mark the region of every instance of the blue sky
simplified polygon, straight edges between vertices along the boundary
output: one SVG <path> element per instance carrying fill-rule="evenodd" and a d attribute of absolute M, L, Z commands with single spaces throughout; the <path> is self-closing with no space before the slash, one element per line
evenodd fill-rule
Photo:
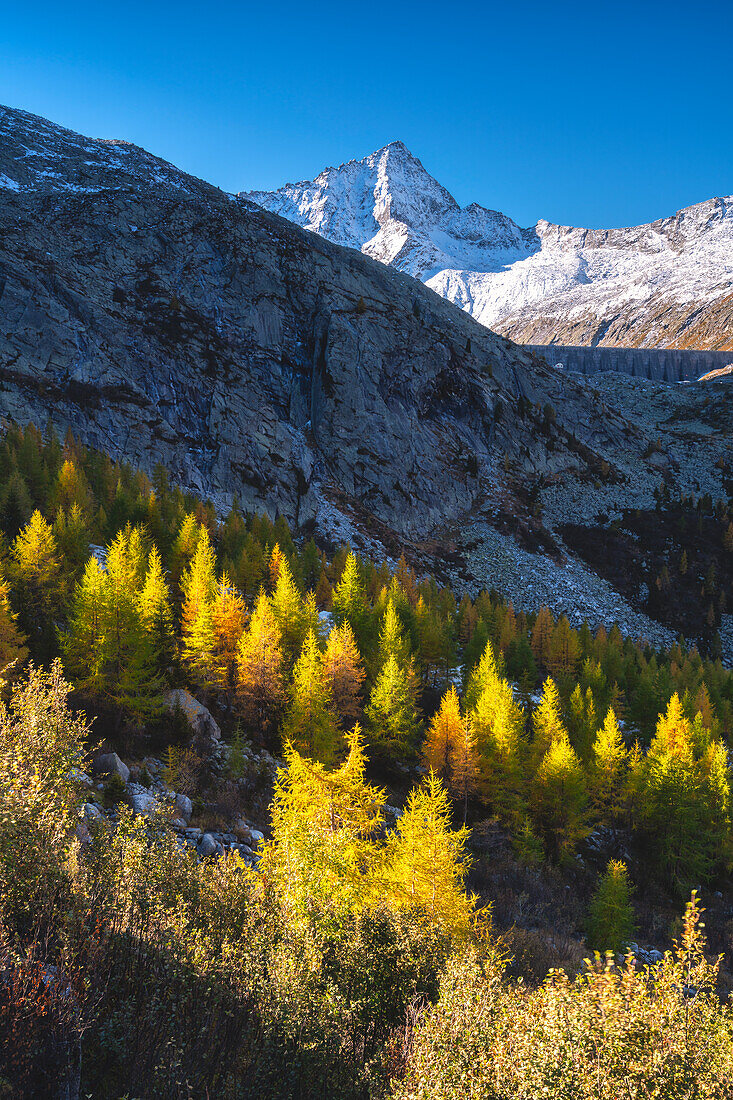
<path fill-rule="evenodd" d="M 317 174 L 323 167 L 367 154 L 390 140 L 401 138 L 463 205 L 471 201 L 502 210 L 527 226 L 539 219 L 595 227 L 641 223 L 712 196 L 733 193 L 733 144 L 731 140 L 730 29 L 728 4 L 626 3 L 442 3 L 265 3 L 169 2 L 3 4 L 0 31 L 0 102 L 32 111 L 87 134 L 131 140 L 227 190 L 274 187 Z"/>

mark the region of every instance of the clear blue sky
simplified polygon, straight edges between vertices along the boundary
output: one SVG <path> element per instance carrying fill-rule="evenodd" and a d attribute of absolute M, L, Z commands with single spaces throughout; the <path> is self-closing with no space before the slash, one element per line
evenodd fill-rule
<path fill-rule="evenodd" d="M 541 217 L 561 223 L 596 227 L 641 223 L 712 196 L 733 193 L 730 5 L 726 4 L 658 2 L 502 3 L 306 3 L 137 2 L 56 3 L 4 3 L 0 31 L 0 102 L 32 111 L 89 135 L 127 139 L 228 190 L 270 188 L 316 175 L 323 167 L 366 154 L 400 137 L 462 204 L 473 201 L 502 210 L 527 226 Z"/>

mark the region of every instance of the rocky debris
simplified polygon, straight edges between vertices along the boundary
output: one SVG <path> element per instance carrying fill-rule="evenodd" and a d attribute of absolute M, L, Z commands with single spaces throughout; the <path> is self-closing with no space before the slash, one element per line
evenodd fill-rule
<path fill-rule="evenodd" d="M 221 738 L 221 731 L 218 724 L 205 706 L 197 700 L 185 689 L 177 688 L 168 692 L 165 697 L 166 708 L 171 712 L 180 709 L 185 716 L 195 736 L 205 739 L 209 739 L 218 742 Z"/>
<path fill-rule="evenodd" d="M 129 783 L 127 790 L 127 800 L 129 805 L 134 812 L 140 816 L 151 817 L 157 811 L 159 804 L 154 793 L 149 789 L 134 783 Z"/>
<path fill-rule="evenodd" d="M 182 793 L 178 793 L 175 797 L 175 805 L 181 818 L 186 822 L 190 821 L 193 811 L 193 806 L 190 798 L 186 795 Z"/>
<path fill-rule="evenodd" d="M 633 956 L 636 966 L 654 966 L 663 961 L 664 956 L 662 952 L 653 946 L 640 947 L 636 942 L 630 942 L 626 947 L 624 952 L 621 952 L 616 955 L 616 963 L 620 966 L 624 965 L 629 955 Z"/>
<path fill-rule="evenodd" d="M 126 764 L 122 761 L 115 752 L 100 755 L 94 759 L 92 767 L 93 773 L 95 776 L 117 774 L 125 784 L 130 780 L 130 771 Z"/>
<path fill-rule="evenodd" d="M 198 843 L 198 853 L 203 858 L 207 858 L 211 856 L 219 854 L 222 850 L 222 846 L 211 833 L 204 833 Z"/>
<path fill-rule="evenodd" d="M 485 521 L 478 521 L 465 528 L 464 537 L 468 546 L 467 563 L 469 574 L 482 580 L 467 586 L 475 595 L 483 587 L 494 587 L 513 603 L 516 611 L 535 612 L 543 605 L 549 606 L 555 615 L 566 614 L 571 625 L 578 627 L 586 620 L 593 630 L 602 625 L 608 630 L 616 622 L 622 633 L 634 639 L 643 638 L 656 647 L 669 647 L 677 640 L 676 634 L 632 607 L 605 581 L 568 553 L 561 562 L 545 555 L 532 553 L 519 547 L 512 537 L 498 532 Z"/>

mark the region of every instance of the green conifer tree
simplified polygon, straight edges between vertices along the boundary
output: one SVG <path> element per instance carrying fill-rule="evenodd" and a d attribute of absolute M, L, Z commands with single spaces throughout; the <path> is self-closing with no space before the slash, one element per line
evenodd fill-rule
<path fill-rule="evenodd" d="M 625 863 L 612 859 L 608 864 L 606 871 L 600 879 L 596 890 L 591 901 L 587 925 L 588 935 L 588 946 L 592 949 L 601 952 L 610 951 L 614 953 L 622 952 L 626 945 L 632 940 L 635 933 L 634 911 L 631 902 L 632 888 Z"/>
<path fill-rule="evenodd" d="M 324 675 L 321 655 L 315 635 L 311 630 L 305 640 L 301 654 L 295 666 L 290 693 L 290 703 L 284 719 L 282 734 L 284 741 L 289 741 L 299 753 L 328 765 L 333 762 L 341 738 L 333 714 L 333 700 Z"/>
<path fill-rule="evenodd" d="M 376 755 L 394 762 L 401 761 L 413 755 L 419 726 L 416 705 L 414 687 L 408 670 L 401 668 L 394 656 L 390 656 L 379 674 L 372 690 L 369 703 L 365 711 L 369 746 Z"/>

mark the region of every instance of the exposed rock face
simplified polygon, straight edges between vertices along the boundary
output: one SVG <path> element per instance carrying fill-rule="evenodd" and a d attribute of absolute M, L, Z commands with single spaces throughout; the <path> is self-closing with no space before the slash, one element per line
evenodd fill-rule
<path fill-rule="evenodd" d="M 100 755 L 93 761 L 93 773 L 96 775 L 108 775 L 117 774 L 125 784 L 130 779 L 130 772 L 128 767 L 119 757 L 115 752 Z"/>
<path fill-rule="evenodd" d="M 467 513 L 478 500 L 500 492 L 505 454 L 529 475 L 583 469 L 634 432 L 623 418 L 599 407 L 583 386 L 494 334 L 414 280 L 354 251 L 338 247 L 242 200 L 236 200 L 132 146 L 86 139 L 21 112 L 0 108 L 0 413 L 18 420 L 69 426 L 87 442 L 150 470 L 163 462 L 180 483 L 226 503 L 236 494 L 248 509 L 278 509 L 296 523 L 319 520 L 330 498 L 346 499 L 402 533 L 423 533 Z"/>
<path fill-rule="evenodd" d="M 253 201 L 331 240 L 357 249 L 420 279 L 486 325 L 522 343 L 723 349 L 733 349 L 733 196 L 710 199 L 648 224 L 630 228 L 595 230 L 556 225 L 543 220 L 524 230 L 504 214 L 472 204 L 463 209 L 399 141 L 363 159 L 325 170 L 314 181 L 289 184 L 276 191 L 247 193 Z"/>
<path fill-rule="evenodd" d="M 185 689 L 177 688 L 168 692 L 165 698 L 166 707 L 170 711 L 180 709 L 185 716 L 193 732 L 196 736 L 216 741 L 221 740 L 221 732 L 220 727 L 207 708 L 197 700 Z"/>

